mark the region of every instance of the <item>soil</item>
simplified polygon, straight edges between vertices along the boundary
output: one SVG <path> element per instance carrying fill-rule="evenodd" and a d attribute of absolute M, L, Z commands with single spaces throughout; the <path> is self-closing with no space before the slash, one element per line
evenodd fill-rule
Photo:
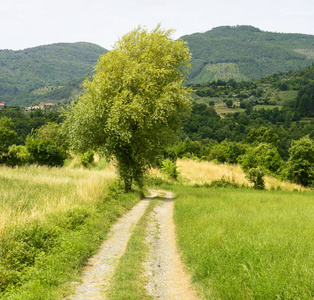
<path fill-rule="evenodd" d="M 198 299 L 190 284 L 190 279 L 185 272 L 176 246 L 175 229 L 172 216 L 173 212 L 174 200 L 173 196 L 170 192 L 162 191 L 151 191 L 151 196 L 144 199 L 137 204 L 134 208 L 121 218 L 118 221 L 113 227 L 109 235 L 109 239 L 104 242 L 101 247 L 99 252 L 88 261 L 88 265 L 83 272 L 82 283 L 72 283 L 77 285 L 75 294 L 66 299 L 82 300 L 89 299 L 106 299 L 105 292 L 120 258 L 124 253 L 133 228 L 143 214 L 150 200 L 160 194 L 167 194 L 156 207 L 151 216 L 147 229 L 147 240 L 150 250 L 147 261 L 145 262 L 146 276 L 148 280 L 147 289 L 148 293 L 155 299 L 180 299 L 189 300 Z"/>

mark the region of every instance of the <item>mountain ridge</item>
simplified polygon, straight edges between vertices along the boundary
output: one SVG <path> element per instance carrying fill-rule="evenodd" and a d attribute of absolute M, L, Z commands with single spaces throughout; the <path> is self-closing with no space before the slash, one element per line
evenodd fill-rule
<path fill-rule="evenodd" d="M 187 41 L 192 55 L 190 74 L 185 83 L 190 84 L 201 84 L 219 79 L 226 80 L 234 79 L 238 81 L 261 78 L 274 73 L 301 69 L 314 62 L 314 35 L 291 33 L 279 33 L 263 31 L 258 28 L 248 25 L 240 25 L 236 26 L 219 26 L 202 33 L 197 33 L 181 36 L 183 40 Z M 86 42 L 78 42 L 74 43 L 58 43 L 33 47 L 22 50 L 0 50 L 0 102 L 5 102 L 9 105 L 22 105 L 27 106 L 33 103 L 44 101 L 48 102 L 69 101 L 69 97 L 74 97 L 80 90 L 80 84 L 85 76 L 92 74 L 95 65 L 100 55 L 106 52 L 107 50 L 95 44 Z M 37 89 L 48 87 L 46 93 L 36 93 Z"/>

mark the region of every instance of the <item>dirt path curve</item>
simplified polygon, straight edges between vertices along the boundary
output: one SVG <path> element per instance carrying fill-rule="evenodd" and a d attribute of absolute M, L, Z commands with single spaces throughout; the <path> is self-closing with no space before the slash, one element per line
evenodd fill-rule
<path fill-rule="evenodd" d="M 157 193 L 153 193 L 149 196 L 141 201 L 130 211 L 121 218 L 118 221 L 112 228 L 109 234 L 109 239 L 103 242 L 99 252 L 88 260 L 88 265 L 83 272 L 82 283 L 76 289 L 75 295 L 74 295 L 67 299 L 83 300 L 88 299 L 104 299 L 104 292 L 106 289 L 120 258 L 124 253 L 129 239 L 132 233 L 132 228 L 138 221 L 143 214 L 151 199 L 157 196 Z"/>
<path fill-rule="evenodd" d="M 148 231 L 147 240 L 150 246 L 150 251 L 149 258 L 146 264 L 146 269 L 149 280 L 147 288 L 148 292 L 154 299 L 175 300 L 190 300 L 197 299 L 197 295 L 190 285 L 190 278 L 185 272 L 176 245 L 175 228 L 173 220 L 173 211 L 174 203 L 173 194 L 167 191 L 162 204 L 156 207 L 150 220 L 148 227 Z M 159 193 L 164 191 L 151 191 Z"/>
<path fill-rule="evenodd" d="M 148 280 L 147 291 L 154 299 L 171 300 L 190 300 L 197 299 L 196 293 L 191 289 L 189 278 L 184 272 L 184 268 L 177 250 L 174 225 L 173 220 L 173 212 L 174 200 L 171 192 L 151 190 L 151 196 L 144 199 L 118 221 L 113 227 L 109 235 L 109 239 L 103 243 L 98 253 L 88 260 L 88 265 L 83 272 L 82 283 L 77 286 L 75 294 L 66 298 L 74 300 L 101 299 L 106 299 L 105 294 L 115 269 L 121 257 L 125 251 L 128 241 L 132 233 L 132 229 L 144 213 L 147 206 L 150 200 L 160 194 L 166 194 L 160 205 L 157 205 L 152 214 L 147 229 L 147 241 L 150 246 L 150 252 L 147 261 L 145 262 L 146 276 Z"/>

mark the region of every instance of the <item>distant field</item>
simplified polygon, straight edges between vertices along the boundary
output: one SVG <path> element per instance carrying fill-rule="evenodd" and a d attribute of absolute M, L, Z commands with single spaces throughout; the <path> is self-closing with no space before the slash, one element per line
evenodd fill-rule
<path fill-rule="evenodd" d="M 298 92 L 298 91 L 291 90 L 289 91 L 280 91 L 278 96 L 279 96 L 280 99 L 285 102 L 285 101 L 289 101 L 294 100 L 297 98 Z"/>
<path fill-rule="evenodd" d="M 177 236 L 183 259 L 192 274 L 193 282 L 205 299 L 314 299 L 314 259 L 313 255 L 314 243 L 314 207 L 313 203 L 314 192 L 263 191 L 236 189 L 212 189 L 175 186 L 173 189 L 176 195 L 174 219 L 177 226 Z"/>
<path fill-rule="evenodd" d="M 215 164 L 211 162 L 205 161 L 200 162 L 186 159 L 181 159 L 177 161 L 178 169 L 180 173 L 180 177 L 183 183 L 193 184 L 197 184 L 201 185 L 206 183 L 210 183 L 214 180 L 218 180 L 223 178 L 231 182 L 234 182 L 241 185 L 245 185 L 250 186 L 250 184 L 245 177 L 245 174 L 239 165 Z M 266 189 L 270 189 L 297 190 L 305 190 L 302 186 L 293 183 L 281 181 L 273 177 L 265 176 L 265 185 Z"/>

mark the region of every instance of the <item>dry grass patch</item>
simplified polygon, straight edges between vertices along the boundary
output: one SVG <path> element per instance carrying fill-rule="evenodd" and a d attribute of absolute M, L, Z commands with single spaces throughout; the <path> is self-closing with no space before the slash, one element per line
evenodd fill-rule
<path fill-rule="evenodd" d="M 115 172 L 113 168 L 109 168 L 100 172 L 87 170 L 88 169 L 49 168 L 34 166 L 18 168 L 0 167 L 0 178 L 2 183 L 0 187 L 0 235 L 5 227 L 19 226 L 29 222 L 35 219 L 42 220 L 49 214 L 58 214 L 66 211 L 71 208 L 84 204 L 84 206 L 92 205 L 94 201 L 98 200 L 100 195 L 104 193 L 106 188 L 116 177 Z"/>
<path fill-rule="evenodd" d="M 197 161 L 185 159 L 179 159 L 177 162 L 178 168 L 179 173 L 180 171 L 180 177 L 183 183 L 192 184 L 201 184 L 210 183 L 215 180 L 223 179 L 242 185 L 252 186 L 245 177 L 245 174 L 242 169 L 239 165 L 215 164 L 211 162 L 203 161 Z M 269 190 L 274 189 L 291 190 L 289 191 L 298 190 L 307 190 L 300 185 L 288 182 L 281 181 L 273 177 L 265 176 L 265 188 Z M 162 174 L 157 170 L 153 169 L 150 174 L 153 176 L 161 178 L 166 180 L 166 176 Z"/>

